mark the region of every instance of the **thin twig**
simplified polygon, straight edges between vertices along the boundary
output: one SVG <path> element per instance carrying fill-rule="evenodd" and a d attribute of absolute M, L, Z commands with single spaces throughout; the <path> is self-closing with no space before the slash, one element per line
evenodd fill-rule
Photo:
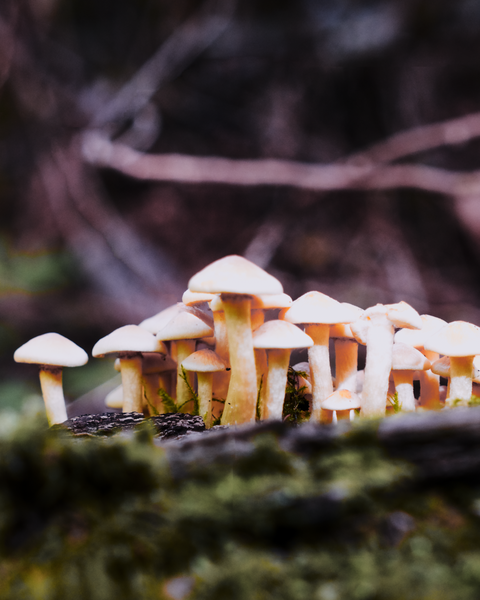
<path fill-rule="evenodd" d="M 137 179 L 191 183 L 212 183 L 247 186 L 270 185 L 283 185 L 312 190 L 325 191 L 348 189 L 376 189 L 415 188 L 437 193 L 458 196 L 480 193 L 480 171 L 466 172 L 456 172 L 416 164 L 363 166 L 347 164 L 334 164 L 320 165 L 273 159 L 239 160 L 216 157 L 202 157 L 174 154 L 152 155 L 144 154 L 121 144 L 113 143 L 95 133 L 91 133 L 84 138 L 83 153 L 86 160 L 93 164 L 114 169 Z"/>

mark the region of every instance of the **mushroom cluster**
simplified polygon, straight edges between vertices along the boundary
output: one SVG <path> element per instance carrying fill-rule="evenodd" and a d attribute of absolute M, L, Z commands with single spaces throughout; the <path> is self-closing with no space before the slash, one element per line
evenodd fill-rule
<path fill-rule="evenodd" d="M 107 397 L 106 406 L 121 407 L 124 412 L 142 412 L 146 415 L 173 412 L 194 412 L 201 415 L 207 428 L 215 424 L 236 425 L 263 419 L 282 419 L 292 350 L 307 348 L 309 362 L 294 366 L 291 372 L 310 403 L 310 420 L 327 423 L 345 418 L 384 416 L 388 408 L 406 411 L 440 409 L 469 404 L 479 371 L 474 358 L 480 355 L 480 327 L 461 321 L 449 323 L 428 315 L 421 315 L 406 302 L 362 308 L 340 302 L 317 291 L 308 292 L 294 301 L 284 292 L 280 281 L 243 257 L 233 255 L 217 260 L 192 277 L 181 301 L 137 325 L 125 325 L 96 342 L 92 352 L 93 357 L 117 355 L 116 368 L 122 373 L 122 385 Z M 89 359 L 84 351 L 58 334 L 51 333 L 32 339 L 15 352 L 14 360 L 40 364 L 40 377 L 49 423 L 62 423 L 67 417 L 61 382 L 61 367 L 83 365 Z M 366 346 L 365 370 L 358 370 L 358 343 Z M 334 341 L 335 378 L 331 369 L 330 340 Z M 442 393 L 440 376 L 448 380 L 447 393 Z M 419 380 L 420 397 L 415 398 L 414 380 Z"/>

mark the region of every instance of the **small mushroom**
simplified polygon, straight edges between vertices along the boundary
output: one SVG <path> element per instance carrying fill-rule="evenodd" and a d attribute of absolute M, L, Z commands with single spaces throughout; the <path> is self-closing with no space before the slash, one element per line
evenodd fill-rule
<path fill-rule="evenodd" d="M 109 354 L 116 354 L 120 360 L 120 365 L 124 399 L 123 412 L 142 412 L 143 403 L 142 394 L 142 365 L 141 358 L 143 352 L 158 352 L 167 353 L 167 348 L 148 331 L 136 325 L 127 325 L 117 329 L 97 342 L 92 351 L 93 357 L 103 357 Z"/>
<path fill-rule="evenodd" d="M 462 321 L 456 321 L 447 325 L 428 338 L 424 344 L 425 349 L 450 357 L 450 382 L 449 395 L 446 402 L 458 400 L 461 405 L 467 405 L 472 395 L 472 384 L 473 362 L 474 356 L 480 353 L 480 328 L 470 323 Z"/>
<path fill-rule="evenodd" d="M 393 344 L 392 363 L 392 372 L 399 405 L 402 410 L 408 412 L 415 411 L 416 407 L 413 386 L 413 376 L 415 371 L 422 371 L 430 369 L 431 365 L 429 360 L 419 351 L 407 344 L 398 342 Z"/>
<path fill-rule="evenodd" d="M 39 377 L 49 425 L 61 423 L 67 420 L 67 415 L 62 383 L 62 367 L 71 367 L 82 366 L 88 362 L 88 355 L 82 348 L 58 333 L 47 333 L 36 337 L 27 342 L 15 351 L 14 358 L 15 362 L 35 364 L 40 366 Z"/>
<path fill-rule="evenodd" d="M 336 389 L 347 389 L 355 393 L 357 385 L 356 381 L 357 377 L 358 361 L 358 344 L 353 335 L 349 324 L 336 324 L 330 326 L 330 338 L 334 339 L 335 355 Z M 350 304 L 352 311 L 356 312 L 356 319 L 362 314 L 363 310 Z"/>
<path fill-rule="evenodd" d="M 253 333 L 253 340 L 254 348 L 266 349 L 268 361 L 268 370 L 264 400 L 261 410 L 262 419 L 282 419 L 283 406 L 287 381 L 287 374 L 290 356 L 292 349 L 309 347 L 313 346 L 313 340 L 299 328 L 287 321 L 273 320 L 265 323 Z"/>
<path fill-rule="evenodd" d="M 191 354 L 195 352 L 196 340 L 213 335 L 213 330 L 202 320 L 187 311 L 183 311 L 179 313 L 160 330 L 157 333 L 157 338 L 163 341 L 171 341 L 176 343 L 177 363 L 178 367 L 177 372 L 177 383 L 176 387 L 177 405 L 185 408 L 190 398 L 188 386 L 183 377 L 181 365 L 184 360 Z M 188 380 L 191 386 L 193 383 L 193 376 Z"/>
<path fill-rule="evenodd" d="M 362 394 L 362 415 L 369 417 L 385 416 L 390 375 L 392 363 L 394 331 L 395 327 L 421 328 L 422 324 L 419 313 L 404 301 L 395 304 L 387 305 L 378 304 L 365 310 L 361 316 L 351 326 L 352 332 L 359 343 L 367 346 L 367 353 Z"/>
<path fill-rule="evenodd" d="M 327 397 L 323 403 L 323 409 L 329 411 L 334 412 L 337 420 L 351 419 L 351 411 L 361 407 L 361 398 L 356 394 L 350 390 L 344 388 L 337 390 Z"/>
<path fill-rule="evenodd" d="M 184 359 L 182 366 L 188 371 L 196 372 L 197 376 L 199 407 L 199 414 L 203 419 L 207 429 L 212 426 L 212 391 L 213 373 L 220 371 L 225 370 L 226 365 L 216 353 L 207 349 L 194 352 Z"/>

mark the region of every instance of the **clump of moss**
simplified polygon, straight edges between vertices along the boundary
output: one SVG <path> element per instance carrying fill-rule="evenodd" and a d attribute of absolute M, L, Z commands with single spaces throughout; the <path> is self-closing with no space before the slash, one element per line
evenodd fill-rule
<path fill-rule="evenodd" d="M 207 462 L 191 461 L 181 473 L 172 468 L 171 454 L 153 444 L 153 432 L 146 428 L 137 433 L 103 439 L 71 437 L 48 430 L 44 419 L 24 417 L 0 428 L 0 598 L 7 600 L 55 600 L 166 599 L 169 586 L 179 585 L 188 600 L 257 600 L 274 598 L 280 600 L 407 599 L 477 600 L 480 592 L 480 486 L 417 487 L 413 466 L 388 458 L 377 442 L 375 422 L 361 423 L 321 449 L 300 455 L 285 450 L 273 434 L 261 434 L 234 453 L 222 453 Z"/>

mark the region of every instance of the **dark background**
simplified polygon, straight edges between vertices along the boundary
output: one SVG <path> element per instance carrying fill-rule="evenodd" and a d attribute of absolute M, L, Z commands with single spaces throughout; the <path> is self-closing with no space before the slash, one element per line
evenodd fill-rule
<path fill-rule="evenodd" d="M 475 194 L 458 197 L 411 188 L 383 190 L 318 192 L 294 186 L 246 186 L 143 181 L 88 163 L 82 151 L 82 136 L 93 131 L 149 154 L 174 153 L 242 159 L 278 158 L 309 163 L 335 163 L 399 132 L 480 111 L 480 4 L 474 0 L 282 0 L 204 1 L 176 0 L 2 0 L 0 14 L 0 403 L 12 406 L 38 386 L 34 369 L 13 363 L 12 351 L 31 337 L 51 330 L 64 334 L 90 352 L 95 341 L 120 325 L 139 322 L 180 299 L 190 276 L 211 261 L 231 253 L 246 255 L 279 278 L 293 298 L 313 289 L 361 306 L 407 300 L 421 313 L 480 324 L 480 205 Z M 453 171 L 474 171 L 480 167 L 480 140 L 468 133 L 463 144 L 443 145 L 409 157 L 407 161 Z M 94 360 L 87 366 L 65 376 L 68 396 L 76 397 L 110 376 L 111 365 Z M 138 80 L 145 65 L 151 64 L 144 80 Z"/>

